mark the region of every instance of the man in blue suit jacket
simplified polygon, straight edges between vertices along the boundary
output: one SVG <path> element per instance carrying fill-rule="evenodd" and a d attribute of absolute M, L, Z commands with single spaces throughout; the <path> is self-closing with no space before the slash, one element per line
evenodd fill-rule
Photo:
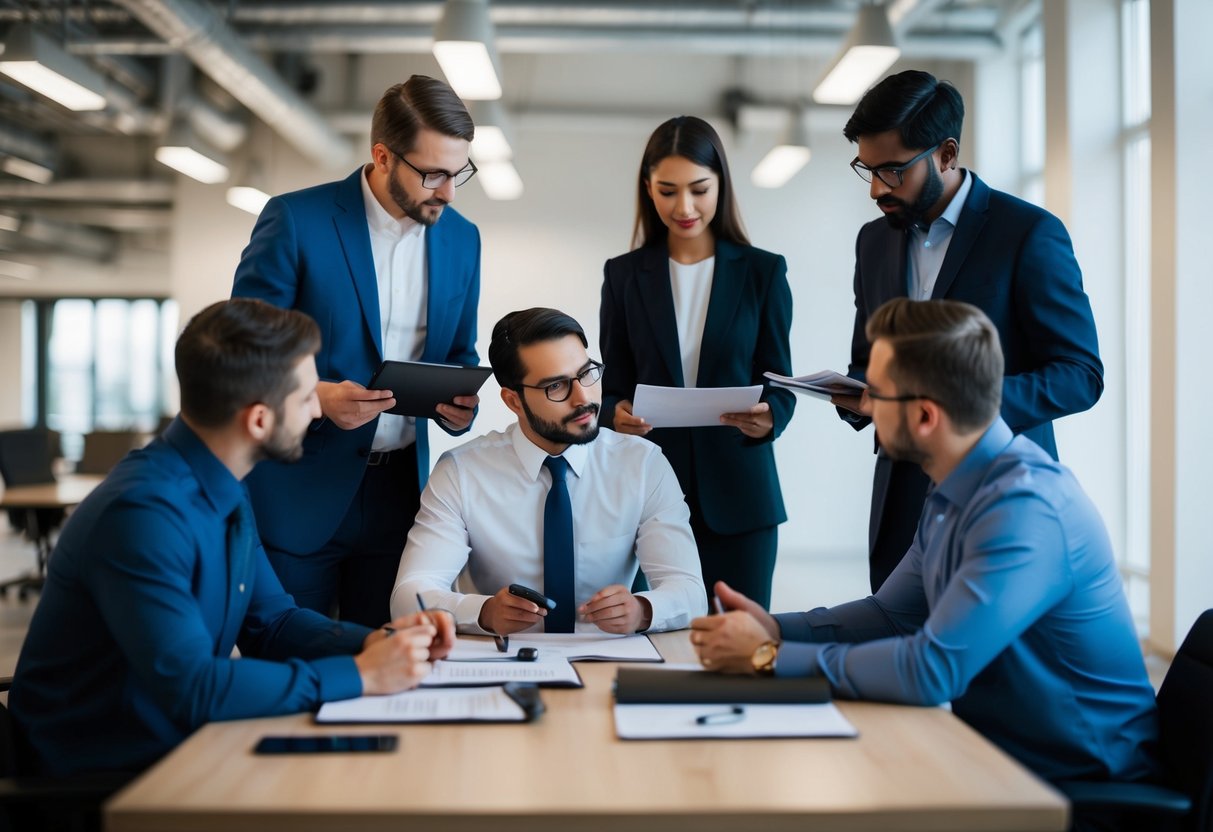
<path fill-rule="evenodd" d="M 261 549 L 242 479 L 259 459 L 297 460 L 310 421 L 319 415 L 314 355 L 320 344 L 318 328 L 307 316 L 250 299 L 214 303 L 191 321 L 177 343 L 176 361 L 181 390 L 182 414 L 146 449 L 129 454 L 75 511 L 63 531 L 49 564 L 46 585 L 18 660 L 9 705 L 32 755 L 29 770 L 58 776 L 105 770 L 134 771 L 150 764 L 208 721 L 278 715 L 309 710 L 326 701 L 401 690 L 415 685 L 454 642 L 453 618 L 442 612 L 399 618 L 387 630 L 335 624 L 326 617 L 296 607 L 284 592 Z M 231 658 L 237 644 L 243 658 Z"/>
<path fill-rule="evenodd" d="M 479 283 L 480 240 L 476 227 L 446 205 L 476 170 L 467 153 L 475 129 L 463 103 L 445 83 L 420 75 L 386 90 L 372 119 L 372 162 L 342 180 L 271 199 L 261 213 L 235 275 L 233 296 L 249 296 L 307 313 L 319 323 L 324 341 L 317 359 L 323 416 L 308 433 L 302 462 L 290 468 L 272 463 L 260 466 L 248 480 L 255 512 L 272 564 L 299 606 L 331 614 L 336 603 L 341 618 L 374 627 L 386 620 L 398 563 L 429 469 L 426 421 L 382 413 L 396 404 L 390 392 L 364 388 L 384 359 L 477 365 L 475 345 Z M 454 436 L 468 430 L 479 398 L 470 395 L 438 406 L 441 427 Z"/>
<path fill-rule="evenodd" d="M 969 171 L 957 167 L 964 103 L 956 88 L 924 72 L 911 70 L 888 77 L 864 95 L 843 132 L 859 149 L 852 169 L 871 185 L 869 192 L 886 217 L 863 226 L 857 238 L 854 283 L 856 313 L 849 375 L 863 380 L 871 348 L 863 330 L 871 313 L 892 297 L 963 300 L 981 309 L 997 327 L 1006 364 L 1000 414 L 1014 432 L 1029 437 L 1057 460 L 1052 420 L 1091 408 L 1102 394 L 1103 382 L 1095 325 L 1070 240 L 1062 222 L 1045 210 L 990 188 Z M 878 449 L 869 528 L 871 586 L 875 593 L 913 542 L 929 481 L 915 460 L 895 461 Z M 840 402 L 840 415 L 859 430 L 871 421 L 858 412 L 857 401 Z"/>

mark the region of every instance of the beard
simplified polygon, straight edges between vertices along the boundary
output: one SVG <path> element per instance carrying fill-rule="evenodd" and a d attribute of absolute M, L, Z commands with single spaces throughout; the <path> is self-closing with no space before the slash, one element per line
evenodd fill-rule
<path fill-rule="evenodd" d="M 286 431 L 282 415 L 275 413 L 275 424 L 271 434 L 259 450 L 259 458 L 289 464 L 297 461 L 303 456 L 303 442 L 306 430 L 296 436 L 292 436 Z"/>
<path fill-rule="evenodd" d="M 529 408 L 525 398 L 520 398 L 529 425 L 536 434 L 553 443 L 570 445 L 587 444 L 595 440 L 599 432 L 599 425 L 596 417 L 600 408 L 597 403 L 589 403 L 578 408 L 559 422 L 547 421 L 538 416 Z M 566 427 L 570 422 L 588 413 L 593 414 L 596 418 L 588 426 L 575 433 Z"/>
<path fill-rule="evenodd" d="M 389 194 L 394 202 L 404 213 L 407 217 L 424 226 L 432 226 L 437 222 L 447 202 L 436 197 L 423 201 L 416 201 L 411 199 L 400 184 L 396 175 L 396 171 L 400 163 L 398 162 L 393 167 L 388 177 L 388 186 Z"/>
<path fill-rule="evenodd" d="M 887 440 L 883 437 L 878 436 L 881 446 L 889 457 L 896 461 L 913 463 L 922 466 L 929 460 L 929 455 L 916 444 L 908 428 L 903 414 L 895 434 Z"/>
<path fill-rule="evenodd" d="M 930 210 L 942 196 L 944 185 L 942 178 L 933 165 L 928 165 L 928 177 L 919 195 L 912 204 L 890 195 L 883 196 L 877 200 L 877 205 L 890 206 L 899 206 L 900 210 L 885 215 L 885 219 L 891 227 L 897 230 L 904 230 L 923 221 Z"/>

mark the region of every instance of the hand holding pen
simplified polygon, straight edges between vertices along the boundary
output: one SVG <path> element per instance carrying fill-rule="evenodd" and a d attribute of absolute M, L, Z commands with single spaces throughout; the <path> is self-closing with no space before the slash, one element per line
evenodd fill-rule
<path fill-rule="evenodd" d="M 391 637 L 397 631 L 420 625 L 433 627 L 434 635 L 429 647 L 429 661 L 436 661 L 449 655 L 455 644 L 455 623 L 452 615 L 445 610 L 428 610 L 419 592 L 416 596 L 420 612 L 398 617 L 379 630 L 387 637 Z"/>

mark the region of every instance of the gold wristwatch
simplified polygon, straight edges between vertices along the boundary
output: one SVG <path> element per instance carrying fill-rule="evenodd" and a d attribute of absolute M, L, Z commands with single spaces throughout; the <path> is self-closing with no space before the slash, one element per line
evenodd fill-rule
<path fill-rule="evenodd" d="M 779 643 L 775 641 L 767 641 L 757 647 L 751 657 L 752 667 L 758 676 L 773 676 L 775 672 L 777 655 Z"/>

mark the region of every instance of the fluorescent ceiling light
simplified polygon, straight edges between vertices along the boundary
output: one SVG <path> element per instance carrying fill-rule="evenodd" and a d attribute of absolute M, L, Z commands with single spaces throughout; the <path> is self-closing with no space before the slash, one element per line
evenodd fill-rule
<path fill-rule="evenodd" d="M 16 216 L 5 214 L 0 214 L 0 231 L 17 232 L 20 227 L 20 218 Z"/>
<path fill-rule="evenodd" d="M 20 177 L 39 184 L 47 184 L 53 179 L 54 175 L 53 169 L 37 163 L 15 156 L 7 156 L 0 164 L 0 169 L 9 174 Z"/>
<path fill-rule="evenodd" d="M 259 215 L 270 198 L 270 195 L 255 187 L 244 185 L 229 187 L 226 194 L 226 201 L 232 206 L 254 215 Z"/>
<path fill-rule="evenodd" d="M 229 176 L 229 170 L 221 153 L 207 147 L 185 123 L 179 119 L 174 121 L 167 135 L 155 152 L 155 158 L 163 164 L 204 184 L 217 184 L 226 181 Z"/>
<path fill-rule="evenodd" d="M 782 187 L 802 168 L 807 164 L 811 156 L 806 119 L 803 111 L 798 110 L 792 113 L 783 141 L 773 147 L 754 168 L 751 174 L 751 180 L 754 185 L 765 188 L 775 188 Z"/>
<path fill-rule="evenodd" d="M 25 25 L 18 25 L 10 29 L 0 50 L 0 71 L 25 86 L 73 111 L 101 110 L 106 106 L 104 78 L 87 64 L 64 50 L 51 40 Z"/>
<path fill-rule="evenodd" d="M 12 278 L 22 280 L 31 280 L 35 278 L 40 271 L 38 267 L 30 264 L 4 260 L 0 260 L 0 277 Z"/>
<path fill-rule="evenodd" d="M 842 51 L 813 93 L 813 99 L 820 104 L 853 105 L 890 68 L 901 54 L 895 42 L 884 8 L 876 5 L 867 5 L 860 8 L 859 15 Z"/>
<path fill-rule="evenodd" d="M 524 191 L 524 185 L 514 165 L 509 161 L 489 162 L 480 167 L 476 176 L 488 198 L 495 200 L 512 200 L 521 197 Z"/>
<path fill-rule="evenodd" d="M 433 52 L 449 84 L 461 98 L 471 100 L 493 100 L 501 98 L 502 92 L 500 67 L 487 0 L 446 0 L 442 15 L 435 29 Z"/>
<path fill-rule="evenodd" d="M 477 165 L 501 161 L 507 161 L 513 158 L 511 131 L 506 112 L 500 101 L 470 101 L 469 111 L 475 125 L 475 137 L 470 147 L 470 155 Z"/>

